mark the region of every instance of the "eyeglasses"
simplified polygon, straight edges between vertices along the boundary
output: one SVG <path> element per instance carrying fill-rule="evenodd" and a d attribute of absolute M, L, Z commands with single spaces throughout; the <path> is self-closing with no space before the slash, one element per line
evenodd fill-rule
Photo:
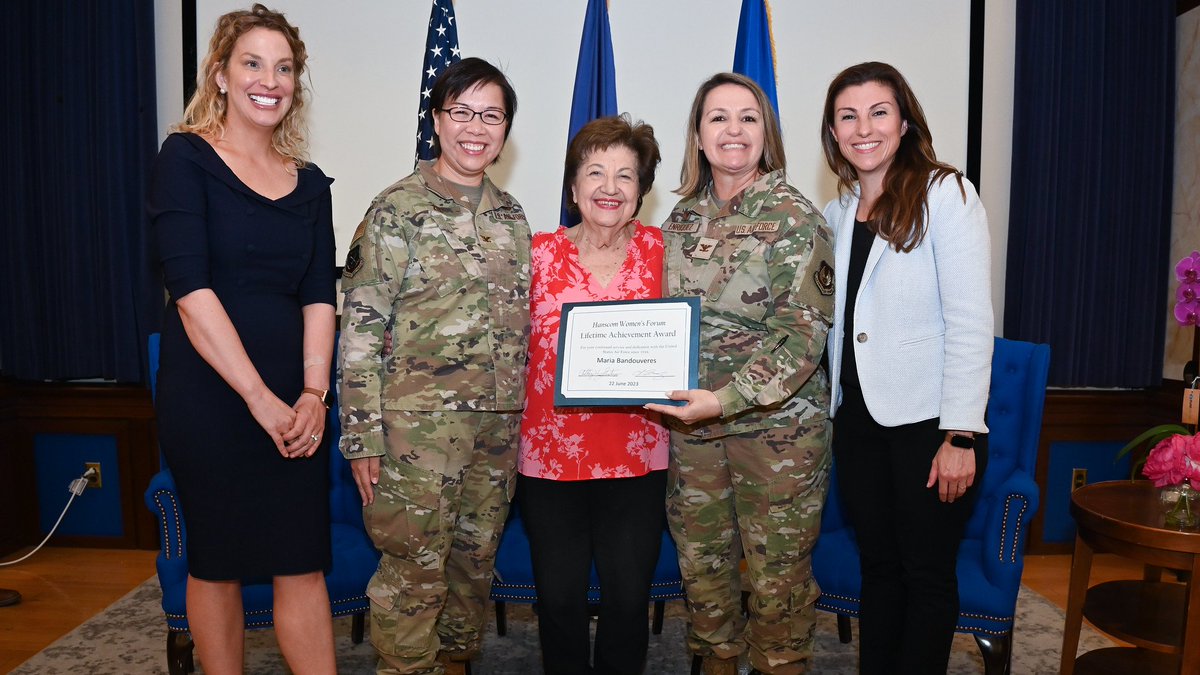
<path fill-rule="evenodd" d="M 476 111 L 470 108 L 462 106 L 457 106 L 448 109 L 444 108 L 439 108 L 440 111 L 448 114 L 453 121 L 461 123 L 469 123 L 478 115 L 485 124 L 493 126 L 503 124 L 507 118 L 506 112 L 494 109 L 487 109 L 483 111 Z"/>

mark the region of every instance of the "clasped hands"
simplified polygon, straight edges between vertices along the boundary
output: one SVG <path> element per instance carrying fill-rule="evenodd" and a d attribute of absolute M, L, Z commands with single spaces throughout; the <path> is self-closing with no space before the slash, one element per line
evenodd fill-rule
<path fill-rule="evenodd" d="M 316 396 L 302 394 L 291 408 L 268 390 L 261 395 L 247 401 L 251 414 L 271 438 L 279 452 L 286 458 L 310 457 L 318 450 L 323 435 L 327 412 L 323 404 Z"/>

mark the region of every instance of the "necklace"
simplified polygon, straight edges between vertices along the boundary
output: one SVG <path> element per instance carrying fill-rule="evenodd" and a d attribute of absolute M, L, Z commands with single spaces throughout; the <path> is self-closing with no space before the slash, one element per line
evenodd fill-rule
<path fill-rule="evenodd" d="M 604 244 L 598 244 L 592 241 L 584 230 L 580 229 L 580 238 L 590 246 L 597 250 L 603 250 L 613 248 L 617 248 L 617 244 L 622 242 L 623 239 L 627 241 L 631 236 L 628 224 L 621 227 L 621 231 L 618 234 L 611 242 Z"/>

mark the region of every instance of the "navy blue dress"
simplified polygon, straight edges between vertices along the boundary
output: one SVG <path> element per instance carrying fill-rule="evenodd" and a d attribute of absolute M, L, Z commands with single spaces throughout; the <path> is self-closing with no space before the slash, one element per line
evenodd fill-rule
<path fill-rule="evenodd" d="M 335 269 L 330 180 L 313 164 L 300 170 L 295 191 L 275 201 L 262 196 L 242 183 L 207 142 L 194 134 L 173 134 L 166 139 L 154 166 L 148 203 L 169 298 L 162 334 L 156 408 L 161 446 L 176 482 L 185 521 L 189 574 L 205 580 L 243 580 L 327 570 L 331 563 L 328 488 L 328 442 L 309 459 L 285 459 L 253 417 L 243 400 L 196 352 L 184 330 L 175 301 L 196 289 L 209 288 L 218 296 L 257 371 L 273 393 L 290 406 L 299 398 L 303 384 L 303 305 L 335 302 Z"/>

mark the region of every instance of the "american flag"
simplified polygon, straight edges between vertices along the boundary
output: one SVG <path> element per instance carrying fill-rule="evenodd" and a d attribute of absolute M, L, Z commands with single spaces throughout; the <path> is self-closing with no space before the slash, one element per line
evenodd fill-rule
<path fill-rule="evenodd" d="M 447 67 L 461 60 L 456 24 L 452 0 L 433 0 L 422 73 L 418 121 L 416 160 L 431 159 L 434 142 L 433 112 L 430 108 L 432 90 L 440 73 Z"/>

